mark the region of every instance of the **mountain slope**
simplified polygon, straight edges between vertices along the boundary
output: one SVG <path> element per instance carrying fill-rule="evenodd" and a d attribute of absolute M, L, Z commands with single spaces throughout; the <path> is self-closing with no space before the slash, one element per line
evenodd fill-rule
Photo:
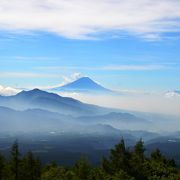
<path fill-rule="evenodd" d="M 51 117 L 48 119 L 58 119 L 52 115 L 44 111 L 50 111 L 48 112 L 61 114 L 61 119 L 67 120 L 66 115 L 70 118 L 73 123 L 84 124 L 97 124 L 97 123 L 109 125 L 120 128 L 140 129 L 144 123 L 145 126 L 150 123 L 145 120 L 137 117 L 127 113 L 120 113 L 118 110 L 110 109 L 98 106 L 83 103 L 79 101 L 72 98 L 64 97 L 58 95 L 53 93 L 51 93 L 37 89 L 29 91 L 23 91 L 13 96 L 0 96 L 0 106 L 7 107 L 13 109 L 17 111 L 27 111 L 25 115 L 24 114 L 24 119 L 31 117 L 33 118 L 33 112 L 38 118 L 43 124 L 43 119 L 46 119 L 46 117 Z M 31 111 L 31 109 L 39 109 L 38 111 L 36 110 Z M 27 112 L 30 112 L 29 116 Z M 44 117 L 41 115 L 47 115 Z M 8 112 L 5 114 L 9 114 Z M 58 117 L 59 120 L 59 114 Z"/>
<path fill-rule="evenodd" d="M 35 90 L 27 91 L 23 91 L 17 94 L 17 95 L 5 97 L 6 96 L 0 96 L 0 106 L 3 106 L 12 108 L 18 110 L 23 110 L 27 109 L 36 108 L 42 109 L 63 114 L 74 115 L 88 115 L 93 113 L 94 114 L 105 113 L 103 112 L 109 111 L 105 108 L 102 108 L 94 105 L 86 104 L 72 98 L 67 97 L 63 97 L 53 93 L 49 93 L 38 89 L 33 89 Z"/>
<path fill-rule="evenodd" d="M 98 92 L 111 93 L 112 91 L 108 89 L 105 88 L 88 77 L 83 77 L 75 81 L 60 87 L 54 88 L 50 90 L 59 91 L 76 92 Z"/>
<path fill-rule="evenodd" d="M 94 122 L 98 123 L 97 122 L 101 123 L 110 122 L 117 122 L 121 123 L 119 122 L 132 123 L 144 123 L 144 122 L 148 123 L 149 122 L 144 119 L 138 118 L 135 116 L 129 113 L 112 112 L 107 114 L 102 115 L 90 116 L 82 116 L 77 118 L 79 121 L 84 122 Z"/>
<path fill-rule="evenodd" d="M 0 106 L 0 132 L 43 132 L 74 133 L 92 134 L 107 135 L 120 135 L 120 130 L 116 129 L 109 125 L 94 124 L 94 125 L 86 124 L 78 123 L 80 122 L 74 120 L 72 116 L 63 115 L 58 113 L 55 113 L 39 109 L 34 109 L 22 111 L 17 111 L 9 108 L 3 107 Z"/>
<path fill-rule="evenodd" d="M 0 106 L 0 131 L 3 132 L 20 132 L 18 131 L 24 132 L 39 131 L 37 132 L 44 131 L 57 130 L 57 127 L 60 131 L 63 127 L 65 130 L 64 121 L 68 119 L 68 115 L 67 117 L 59 114 L 50 112 L 43 110 L 38 109 L 34 109 L 22 111 L 18 111 L 8 108 Z"/>

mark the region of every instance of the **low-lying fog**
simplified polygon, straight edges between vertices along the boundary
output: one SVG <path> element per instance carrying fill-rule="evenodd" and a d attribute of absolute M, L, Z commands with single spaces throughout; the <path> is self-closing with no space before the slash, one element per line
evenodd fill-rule
<path fill-rule="evenodd" d="M 180 96 L 168 96 L 165 94 L 159 93 L 139 93 L 133 92 L 125 93 L 127 92 L 122 92 L 122 94 L 116 95 L 103 95 L 99 94 L 95 95 L 90 94 L 70 93 L 59 93 L 59 95 L 70 97 L 77 99 L 86 103 L 95 104 L 101 106 L 109 107 L 114 108 L 127 110 L 132 111 L 146 112 L 163 114 L 166 115 L 173 115 L 179 117 L 180 117 Z"/>

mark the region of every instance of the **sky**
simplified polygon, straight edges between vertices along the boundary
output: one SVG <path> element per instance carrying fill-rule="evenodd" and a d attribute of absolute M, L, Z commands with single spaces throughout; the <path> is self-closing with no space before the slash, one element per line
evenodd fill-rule
<path fill-rule="evenodd" d="M 0 0 L 0 85 L 18 88 L 51 87 L 60 85 L 76 79 L 82 76 L 87 76 L 98 82 L 108 88 L 120 90 L 168 91 L 171 90 L 180 90 L 180 0 L 158 0 L 154 1 L 150 0 L 82 0 L 14 0 L 8 1 L 4 0 Z"/>

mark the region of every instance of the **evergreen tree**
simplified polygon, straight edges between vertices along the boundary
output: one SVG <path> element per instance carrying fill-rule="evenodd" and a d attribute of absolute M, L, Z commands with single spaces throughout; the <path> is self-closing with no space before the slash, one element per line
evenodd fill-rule
<path fill-rule="evenodd" d="M 16 140 L 13 145 L 11 151 L 11 164 L 10 162 L 12 172 L 15 180 L 19 180 L 18 178 L 19 174 L 19 170 L 20 158 L 19 146 L 17 140 Z"/>
<path fill-rule="evenodd" d="M 147 164 L 145 162 L 144 152 L 145 152 L 144 144 L 141 138 L 136 144 L 134 147 L 134 151 L 133 149 L 130 162 L 130 174 L 134 177 L 139 180 L 144 180 L 148 179 L 146 177 Z"/>
<path fill-rule="evenodd" d="M 0 154 L 0 180 L 4 179 L 3 178 L 3 172 L 5 164 L 5 160 L 3 156 L 3 155 Z"/>
<path fill-rule="evenodd" d="M 151 159 L 155 161 L 164 161 L 165 159 L 161 153 L 159 149 L 154 150 L 151 154 Z"/>
<path fill-rule="evenodd" d="M 23 158 L 21 162 L 21 166 L 20 166 L 21 168 L 20 179 L 32 180 L 36 180 L 40 179 L 41 172 L 41 168 L 39 160 L 34 157 L 31 151 L 29 151 Z"/>
<path fill-rule="evenodd" d="M 135 180 L 135 178 L 134 178 L 129 175 L 127 174 L 129 173 L 127 173 L 122 170 L 121 170 L 115 174 L 114 175 L 111 179 L 114 180 Z M 138 178 L 138 180 L 139 180 L 139 179 Z"/>
<path fill-rule="evenodd" d="M 83 180 L 88 179 L 88 176 L 90 172 L 91 168 L 91 167 L 88 161 L 85 157 L 81 157 L 79 161 L 75 164 L 74 169 L 75 174 L 76 176 L 79 180 Z"/>
<path fill-rule="evenodd" d="M 52 166 L 48 168 L 42 175 L 42 176 L 41 180 L 66 180 L 66 172 L 64 168 L 57 166 Z"/>
<path fill-rule="evenodd" d="M 112 166 L 111 163 L 107 158 L 103 157 L 102 162 L 102 167 L 104 171 L 108 174 L 112 175 L 114 172 L 112 171 L 114 171 Z"/>
<path fill-rule="evenodd" d="M 174 165 L 174 163 L 172 166 L 172 162 L 165 158 L 166 157 L 162 155 L 159 149 L 157 149 L 151 153 L 151 157 L 149 161 L 149 169 L 148 178 L 151 179 L 167 179 L 178 180 L 177 176 L 178 172 Z"/>
<path fill-rule="evenodd" d="M 60 166 L 58 166 L 55 162 L 48 166 L 44 166 L 41 177 L 41 171 L 42 169 L 40 161 L 35 157 L 31 151 L 26 154 L 20 159 L 19 147 L 17 141 L 13 145 L 11 151 L 11 157 L 10 161 L 5 161 L 3 156 L 0 154 L 0 180 L 64 180 L 180 180 L 180 171 L 176 167 L 174 160 L 169 160 L 164 156 L 161 153 L 158 149 L 152 152 L 150 158 L 145 158 L 144 153 L 145 149 L 142 140 L 138 141 L 132 150 L 126 149 L 125 144 L 123 138 L 120 143 L 116 145 L 114 149 L 111 150 L 109 158 L 104 158 L 102 162 L 102 167 L 92 168 L 89 164 L 86 158 L 82 158 L 71 168 L 67 168 Z"/>
<path fill-rule="evenodd" d="M 109 180 L 110 178 L 110 176 L 106 173 L 104 172 L 102 168 L 95 168 L 91 170 L 88 180 Z"/>
<path fill-rule="evenodd" d="M 141 138 L 136 144 L 134 148 L 134 153 L 137 157 L 141 163 L 143 163 L 145 158 L 144 155 L 145 150 L 144 145 L 144 143 Z"/>
<path fill-rule="evenodd" d="M 109 160 L 105 158 L 103 159 L 102 166 L 104 170 L 108 173 L 113 174 L 119 171 L 120 170 L 124 170 L 122 171 L 128 172 L 129 168 L 129 164 L 130 154 L 128 150 L 126 150 L 125 145 L 124 139 L 122 139 L 120 143 L 115 146 L 115 148 L 111 150 L 110 154 L 110 158 Z"/>

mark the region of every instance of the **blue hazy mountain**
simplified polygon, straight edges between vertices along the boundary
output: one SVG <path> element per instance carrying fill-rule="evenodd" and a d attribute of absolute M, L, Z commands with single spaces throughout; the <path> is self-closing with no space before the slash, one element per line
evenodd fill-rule
<path fill-rule="evenodd" d="M 143 136 L 144 137 L 150 133 L 140 131 L 134 131 L 120 130 L 110 125 L 105 121 L 111 121 L 111 117 L 110 114 L 104 115 L 104 119 L 100 119 L 98 120 L 97 116 L 94 120 L 87 117 L 82 119 L 75 118 L 72 116 L 65 115 L 44 110 L 40 109 L 30 109 L 21 111 L 17 110 L 14 110 L 10 108 L 0 106 L 0 132 L 40 132 L 44 132 L 71 133 L 99 135 L 113 135 L 121 137 L 124 135 L 130 138 L 136 137 L 137 139 Z M 123 121 L 128 121 L 127 117 L 132 116 L 134 115 L 126 114 L 118 114 L 115 116 L 119 116 L 126 117 Z M 117 119 L 120 123 L 122 119 Z M 151 132 L 151 137 L 155 134 Z M 134 117 L 134 121 L 136 121 L 136 117 Z M 157 137 L 156 133 L 153 137 Z M 135 133 L 135 136 L 132 134 Z"/>
<path fill-rule="evenodd" d="M 148 121 L 144 119 L 140 118 L 137 117 L 129 113 L 113 112 L 110 113 L 102 115 L 90 116 L 81 116 L 77 118 L 79 121 L 84 122 L 90 122 L 95 123 L 93 122 L 100 123 L 113 122 L 117 122 L 121 123 L 119 122 L 132 123 L 144 123 L 144 122 L 148 123 Z"/>
<path fill-rule="evenodd" d="M 47 118 L 52 115 L 42 110 L 58 113 L 58 119 L 67 119 L 62 115 L 69 116 L 68 120 L 70 119 L 76 123 L 91 124 L 101 123 L 102 124 L 112 125 L 114 127 L 123 128 L 123 127 L 127 128 L 131 125 L 133 128 L 136 127 L 140 128 L 139 124 L 145 123 L 147 125 L 148 122 L 145 120 L 127 113 L 119 113 L 120 110 L 101 107 L 99 106 L 83 103 L 75 99 L 67 97 L 63 97 L 58 95 L 54 93 L 51 93 L 37 89 L 35 89 L 28 91 L 23 91 L 13 96 L 0 96 L 0 106 L 7 107 L 13 109 L 17 111 L 27 111 L 28 109 L 29 113 L 31 109 L 41 109 L 37 111 L 33 111 L 29 117 L 27 112 L 26 114 L 28 119 L 33 114 L 39 114 L 39 119 L 44 119 L 40 115 L 45 113 Z M 54 117 L 48 119 L 56 119 L 53 113 L 53 116 Z"/>
<path fill-rule="evenodd" d="M 101 124 L 83 124 L 79 122 L 74 120 L 72 116 L 64 115 L 58 113 L 54 113 L 49 111 L 38 109 L 32 109 L 21 111 L 14 110 L 10 108 L 0 106 L 0 131 L 3 132 L 49 132 L 78 133 L 88 134 L 115 135 L 121 135 L 120 130 L 116 129 L 109 125 Z"/>
<path fill-rule="evenodd" d="M 78 92 L 89 93 L 93 92 L 93 93 L 95 92 L 100 93 L 104 92 L 102 93 L 112 93 L 112 91 L 106 88 L 105 88 L 88 77 L 81 77 L 83 78 L 79 78 L 79 79 L 72 82 L 63 86 L 51 89 L 51 90 L 56 91 L 74 92 Z"/>
<path fill-rule="evenodd" d="M 60 96 L 54 93 L 51 93 L 37 89 L 32 89 L 34 90 L 27 91 L 23 91 L 13 96 L 0 96 L 0 106 L 3 106 L 11 108 L 18 110 L 32 109 L 35 108 L 42 109 L 63 114 L 74 115 L 82 115 L 97 114 L 101 114 L 107 111 L 108 111 L 108 109 L 93 105 L 83 103 L 79 101 L 72 98 Z"/>
<path fill-rule="evenodd" d="M 57 130 L 58 127 L 60 131 L 62 126 L 65 129 L 64 123 L 65 125 L 64 121 L 66 121 L 68 117 L 61 115 L 60 114 L 47 111 L 38 109 L 34 109 L 21 111 L 14 110 L 10 108 L 0 106 L 0 131 L 3 132 L 17 132 L 22 131 L 20 132 L 37 131 L 46 131 Z"/>

